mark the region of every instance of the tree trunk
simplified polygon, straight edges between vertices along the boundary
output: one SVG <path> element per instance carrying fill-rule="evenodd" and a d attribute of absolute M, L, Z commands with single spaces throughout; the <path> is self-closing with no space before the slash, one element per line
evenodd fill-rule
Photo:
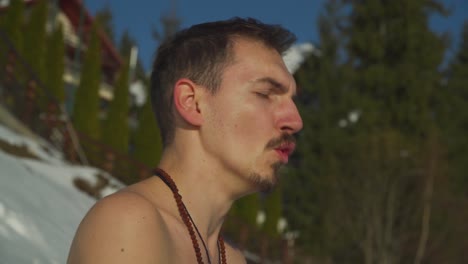
<path fill-rule="evenodd" d="M 431 135 L 429 140 L 429 154 L 427 176 L 423 199 L 423 209 L 421 221 L 421 233 L 419 242 L 414 262 L 414 264 L 419 264 L 422 262 L 425 252 L 427 243 L 429 236 L 432 204 L 431 203 L 432 201 L 434 180 L 437 169 L 438 152 L 438 148 L 435 136 Z"/>

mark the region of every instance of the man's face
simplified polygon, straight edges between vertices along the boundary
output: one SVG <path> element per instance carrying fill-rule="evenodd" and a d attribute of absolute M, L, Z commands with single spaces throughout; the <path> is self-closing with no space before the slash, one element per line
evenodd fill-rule
<path fill-rule="evenodd" d="M 205 115 L 205 124 L 202 128 L 202 139 L 206 147 L 215 159 L 219 160 L 222 168 L 237 176 L 241 183 L 248 186 L 252 190 L 267 190 L 277 183 L 278 169 L 288 162 L 288 158 L 295 147 L 293 135 L 302 128 L 302 120 L 292 99 L 296 92 L 296 87 L 294 79 L 288 71 L 280 55 L 273 49 L 267 47 L 259 42 L 240 38 L 235 41 L 233 50 L 234 54 L 234 61 L 224 71 L 220 88 L 214 95 L 209 96 Z"/>

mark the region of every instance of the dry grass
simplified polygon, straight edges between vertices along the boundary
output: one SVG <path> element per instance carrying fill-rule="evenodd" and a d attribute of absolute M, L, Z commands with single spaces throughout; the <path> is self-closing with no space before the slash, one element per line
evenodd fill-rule
<path fill-rule="evenodd" d="M 0 149 L 8 154 L 23 158 L 27 158 L 32 159 L 39 160 L 39 157 L 38 157 L 33 153 L 24 145 L 15 145 L 1 139 L 0 140 Z"/>
<path fill-rule="evenodd" d="M 76 188 L 85 193 L 96 199 L 100 199 L 101 197 L 101 191 L 109 184 L 109 180 L 103 176 L 99 174 L 97 176 L 96 174 L 97 180 L 98 181 L 94 184 L 90 183 L 89 181 L 79 177 L 74 178 L 73 183 Z"/>

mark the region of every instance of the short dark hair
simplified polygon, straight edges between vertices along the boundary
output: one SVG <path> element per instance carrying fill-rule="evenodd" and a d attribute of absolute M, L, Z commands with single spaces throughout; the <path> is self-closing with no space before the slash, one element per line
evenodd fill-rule
<path fill-rule="evenodd" d="M 269 25 L 252 18 L 235 18 L 227 20 L 199 24 L 180 31 L 160 45 L 154 61 L 151 76 L 151 100 L 161 134 L 164 147 L 172 142 L 175 129 L 173 110 L 173 87 L 179 78 L 187 78 L 195 83 L 206 87 L 214 94 L 220 86 L 223 71 L 233 60 L 233 39 L 237 37 L 258 41 L 282 54 L 295 42 L 296 38 L 294 34 L 279 25 Z"/>

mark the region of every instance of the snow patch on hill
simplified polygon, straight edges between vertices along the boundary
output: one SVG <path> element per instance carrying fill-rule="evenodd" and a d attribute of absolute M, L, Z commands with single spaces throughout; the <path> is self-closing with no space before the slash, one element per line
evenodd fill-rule
<path fill-rule="evenodd" d="M 65 263 L 70 245 L 77 227 L 85 214 L 96 200 L 80 191 L 74 186 L 73 181 L 78 178 L 94 183 L 97 179 L 97 175 L 107 175 L 103 172 L 95 168 L 70 164 L 63 160 L 61 153 L 43 142 L 38 142 L 15 133 L 0 125 L 0 140 L 16 146 L 23 146 L 38 159 L 22 158 L 0 150 L 0 263 L 31 264 L 31 263 L 48 264 Z M 111 178 L 111 184 L 101 192 L 101 196 L 107 195 L 124 186 Z"/>

